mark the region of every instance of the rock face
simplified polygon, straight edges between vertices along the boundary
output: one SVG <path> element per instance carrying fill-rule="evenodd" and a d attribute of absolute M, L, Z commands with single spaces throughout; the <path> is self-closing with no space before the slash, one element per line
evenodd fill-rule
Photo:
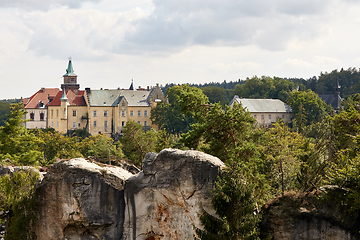
<path fill-rule="evenodd" d="M 107 166 L 103 166 L 89 162 L 84 159 L 73 159 L 71 160 L 58 162 L 51 166 L 40 185 L 36 188 L 35 195 L 37 206 L 37 220 L 35 223 L 35 232 L 38 240 L 61 239 L 120 239 L 123 231 L 124 211 L 124 199 L 123 192 L 125 180 L 129 178 L 132 174 L 119 167 Z"/>
<path fill-rule="evenodd" d="M 148 153 L 143 161 L 143 171 L 135 175 L 119 167 L 98 164 L 82 159 L 75 159 L 58 162 L 51 166 L 44 178 L 35 191 L 37 219 L 35 223 L 35 232 L 38 240 L 59 239 L 179 239 L 192 239 L 195 234 L 194 226 L 200 227 L 199 215 L 202 206 L 210 213 L 210 194 L 219 171 L 224 165 L 218 158 L 196 151 L 183 151 L 172 149 L 165 149 L 158 154 Z"/>
<path fill-rule="evenodd" d="M 210 205 L 210 194 L 219 172 L 219 168 L 223 168 L 224 164 L 217 158 L 197 151 L 183 151 L 172 149 L 165 149 L 158 154 L 152 153 L 148 153 L 143 160 L 143 171 L 137 175 L 130 178 L 126 181 L 125 188 L 125 202 L 126 208 L 125 212 L 124 239 L 135 239 L 139 240 L 152 239 L 192 239 L 196 235 L 194 227 L 200 227 L 200 223 L 198 214 L 201 212 L 201 207 L 210 212 L 212 211 Z"/>
<path fill-rule="evenodd" d="M 345 219 L 346 217 L 340 215 L 344 214 L 336 204 L 328 203 L 321 203 L 317 201 L 317 198 L 312 195 L 294 195 L 289 194 L 278 198 L 265 205 L 262 210 L 263 216 L 263 220 L 261 228 L 261 239 L 265 239 L 270 236 L 269 239 L 276 240 L 286 240 L 290 239 L 295 240 L 353 240 L 359 239 L 349 233 L 350 232 L 341 227 L 340 219 Z"/>

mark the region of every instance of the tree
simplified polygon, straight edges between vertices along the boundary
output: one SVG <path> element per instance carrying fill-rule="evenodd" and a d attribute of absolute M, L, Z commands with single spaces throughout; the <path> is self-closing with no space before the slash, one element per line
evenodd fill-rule
<path fill-rule="evenodd" d="M 10 103 L 9 103 L 5 101 L 0 101 L 0 126 L 5 126 L 5 122 L 7 118 L 8 114 L 10 114 Z"/>
<path fill-rule="evenodd" d="M 113 144 L 113 140 L 105 135 L 100 134 L 96 136 L 89 136 L 89 137 L 82 140 L 79 144 L 79 148 L 82 155 L 86 157 L 88 156 L 92 156 L 101 159 L 107 159 L 109 156 L 110 158 L 109 154 L 112 156 L 123 157 L 123 153 L 120 147 Z"/>
<path fill-rule="evenodd" d="M 272 195 L 277 195 L 280 193 L 284 194 L 284 191 L 289 191 L 296 188 L 296 183 L 297 177 L 300 171 L 301 161 L 302 157 L 305 153 L 304 148 L 305 140 L 302 135 L 296 132 L 291 132 L 284 122 L 279 121 L 274 124 L 272 128 L 267 129 L 265 133 L 262 137 L 262 145 L 261 143 L 262 152 L 266 158 L 269 169 L 267 178 L 273 191 Z"/>
<path fill-rule="evenodd" d="M 175 86 L 168 88 L 166 93 L 168 98 L 169 103 L 163 102 L 159 103 L 156 107 L 151 109 L 151 119 L 153 123 L 157 125 L 160 129 L 164 129 L 170 134 L 177 134 L 186 132 L 190 129 L 190 125 L 194 122 L 194 118 L 188 114 L 183 114 L 180 109 L 179 102 L 181 89 L 186 85 L 182 86 L 175 85 Z"/>
<path fill-rule="evenodd" d="M 5 238 L 10 240 L 25 239 L 33 239 L 33 236 L 31 234 L 31 223 L 34 218 L 33 209 L 34 204 L 33 195 L 35 183 L 39 176 L 37 173 L 32 170 L 23 171 L 14 172 L 11 177 L 7 175 L 0 176 L 0 210 L 5 211 L 9 211 L 10 221 L 8 224 L 7 232 Z"/>
<path fill-rule="evenodd" d="M 123 130 L 123 135 L 120 139 L 121 144 L 122 143 L 125 156 L 134 161 L 136 165 L 140 167 L 143 159 L 146 153 L 151 152 L 155 152 L 156 145 L 157 141 L 156 133 L 153 129 L 146 132 L 143 131 L 141 125 L 133 121 L 128 121 L 125 126 Z"/>
<path fill-rule="evenodd" d="M 226 89 L 214 86 L 208 86 L 206 87 L 201 88 L 202 92 L 208 97 L 210 103 L 220 103 L 221 105 L 225 105 L 231 100 L 228 100 L 227 95 Z M 226 102 L 227 99 L 228 101 Z"/>
<path fill-rule="evenodd" d="M 323 101 L 321 99 L 317 94 L 310 90 L 305 91 L 307 92 L 301 91 L 293 91 L 288 98 L 287 103 L 292 109 L 293 118 L 296 119 L 297 123 L 301 125 L 305 118 L 306 120 L 306 125 L 309 125 L 314 122 L 320 121 L 320 119 L 327 115 L 330 110 L 330 106 L 329 106 Z"/>
<path fill-rule="evenodd" d="M 221 175 L 216 183 L 211 201 L 212 205 L 216 211 L 217 216 L 215 217 L 204 211 L 200 218 L 201 222 L 204 226 L 204 230 L 197 229 L 198 238 L 206 240 L 222 240 L 253 239 L 259 239 L 257 235 L 258 231 L 257 225 L 261 220 L 260 215 L 256 212 L 257 206 L 256 198 L 254 196 L 255 187 L 253 183 L 247 182 L 244 178 L 242 167 L 238 166 L 234 162 L 231 167 L 222 172 Z"/>
<path fill-rule="evenodd" d="M 58 132 L 53 129 L 49 128 L 50 129 L 32 129 L 30 132 L 32 133 L 41 140 L 41 142 L 38 147 L 39 151 L 43 152 L 44 158 L 40 160 L 41 165 L 47 166 L 55 162 L 56 159 L 69 159 L 79 157 L 83 157 L 79 150 L 79 139 L 76 137 L 69 137 L 62 134 Z"/>
<path fill-rule="evenodd" d="M 42 159 L 42 152 L 38 151 L 38 147 L 41 142 L 42 141 L 33 134 L 34 133 L 29 133 L 23 124 L 24 120 L 23 117 L 26 113 L 23 107 L 23 103 L 11 104 L 11 111 L 5 123 L 5 126 L 0 126 L 0 158 L 3 159 L 7 158 L 11 160 L 14 164 L 27 165 L 38 165 Z"/>

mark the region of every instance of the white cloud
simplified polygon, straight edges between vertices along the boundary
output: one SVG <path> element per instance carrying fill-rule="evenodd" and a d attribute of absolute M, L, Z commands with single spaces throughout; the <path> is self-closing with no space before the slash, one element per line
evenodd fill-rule
<path fill-rule="evenodd" d="M 102 0 L 75 0 L 77 1 L 71 0 L 1 0 L 0 3 L 0 8 L 17 8 L 27 10 L 43 10 L 45 11 L 51 8 L 55 8 L 61 6 L 67 6 L 71 8 L 79 8 L 82 4 L 84 2 L 94 2 L 98 3 Z"/>

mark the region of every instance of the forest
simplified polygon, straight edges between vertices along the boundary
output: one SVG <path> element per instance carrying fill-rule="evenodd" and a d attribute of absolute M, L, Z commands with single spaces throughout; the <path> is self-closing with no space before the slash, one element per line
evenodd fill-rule
<path fill-rule="evenodd" d="M 23 124 L 25 111 L 21 103 L 9 104 L 9 112 L 0 128 L 0 157 L 2 165 L 12 165 L 46 167 L 60 159 L 90 156 L 98 161 L 115 164 L 126 159 L 141 169 L 141 161 L 147 152 L 157 152 L 169 147 L 186 150 L 191 149 L 202 151 L 217 157 L 223 161 L 227 166 L 219 178 L 213 191 L 212 204 L 218 215 L 218 219 L 204 212 L 201 218 L 204 228 L 198 231 L 199 239 L 259 239 L 259 224 L 261 220 L 261 206 L 270 200 L 290 192 L 311 192 L 325 185 L 331 185 L 345 190 L 345 194 L 336 194 L 329 190 L 325 197 L 341 204 L 354 221 L 343 223 L 347 229 L 356 235 L 360 229 L 358 225 L 360 209 L 360 156 L 359 152 L 360 130 L 360 114 L 359 73 L 355 68 L 322 74 L 318 79 L 285 79 L 266 77 L 255 77 L 233 84 L 233 88 L 226 88 L 227 82 L 217 85 L 197 86 L 169 84 L 166 88 L 168 102 L 159 103 L 151 112 L 152 121 L 158 125 L 160 130 L 151 129 L 145 132 L 139 124 L 128 121 L 118 142 L 103 135 L 89 136 L 84 130 L 80 130 L 71 135 L 63 135 L 51 129 L 39 129 L 27 130 Z M 26 214 L 31 208 L 31 198 L 36 178 L 36 173 L 20 173 L 11 178 L 5 175 L 0 178 L 0 210 L 12 212 L 12 220 L 7 239 L 18 239 L 19 229 L 31 222 L 31 214 Z M 231 108 L 226 105 L 235 94 L 241 97 L 254 98 L 279 98 L 293 108 L 293 122 L 289 126 L 279 119 L 269 128 L 259 125 L 253 117 L 239 104 Z M 332 94 L 337 82 L 341 84 L 343 101 L 341 110 L 335 111 L 318 97 L 318 94 Z"/>

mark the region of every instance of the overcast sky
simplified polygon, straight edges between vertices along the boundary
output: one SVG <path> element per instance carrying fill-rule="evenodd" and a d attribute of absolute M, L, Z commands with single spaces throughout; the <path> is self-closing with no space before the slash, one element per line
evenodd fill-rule
<path fill-rule="evenodd" d="M 353 67 L 359 68 L 360 62 L 360 1 L 352 0 L 203 0 L 135 0 L 129 1 L 105 0 L 0 0 L 0 99 L 29 97 L 42 87 L 53 88 L 60 86 L 70 56 L 81 88 L 89 87 L 93 89 L 108 88 L 128 88 L 133 78 L 134 85 L 143 87 L 169 83 L 197 83 L 235 81 L 256 75 L 307 78 L 337 69 Z"/>

